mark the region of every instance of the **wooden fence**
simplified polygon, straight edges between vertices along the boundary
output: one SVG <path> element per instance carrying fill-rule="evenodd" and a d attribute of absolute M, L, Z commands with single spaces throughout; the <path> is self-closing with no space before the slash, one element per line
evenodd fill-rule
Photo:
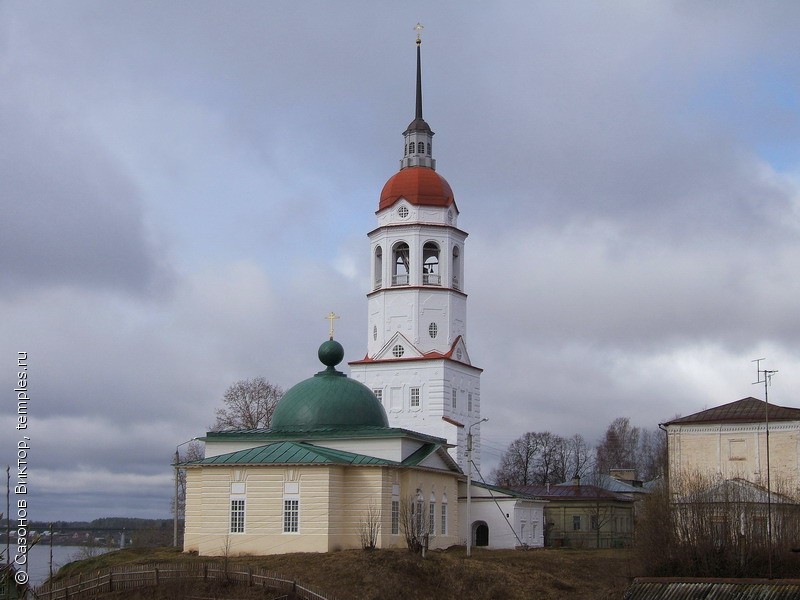
<path fill-rule="evenodd" d="M 166 584 L 191 583 L 202 581 L 230 582 L 249 586 L 259 586 L 279 592 L 286 592 L 285 598 L 303 600 L 336 600 L 321 592 L 300 584 L 279 574 L 255 567 L 247 567 L 229 564 L 226 569 L 224 562 L 188 562 L 184 562 L 137 565 L 121 565 L 105 569 L 89 574 L 83 574 L 51 583 L 47 582 L 35 589 L 35 597 L 41 600 L 80 600 L 119 590 L 125 590 Z"/>

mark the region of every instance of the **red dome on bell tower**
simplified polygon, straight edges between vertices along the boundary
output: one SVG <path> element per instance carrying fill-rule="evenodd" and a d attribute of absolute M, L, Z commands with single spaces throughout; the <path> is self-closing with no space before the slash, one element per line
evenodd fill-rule
<path fill-rule="evenodd" d="M 448 182 L 433 169 L 425 167 L 408 167 L 403 169 L 390 178 L 384 186 L 380 196 L 379 211 L 388 208 L 401 198 L 405 198 L 410 204 L 441 207 L 450 207 L 454 202 L 454 195 Z"/>

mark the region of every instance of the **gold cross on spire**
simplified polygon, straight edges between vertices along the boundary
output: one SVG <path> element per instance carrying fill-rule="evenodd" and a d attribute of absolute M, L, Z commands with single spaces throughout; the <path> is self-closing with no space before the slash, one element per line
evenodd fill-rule
<path fill-rule="evenodd" d="M 417 45 L 421 44 L 421 39 L 420 34 L 421 36 L 421 32 L 424 28 L 422 24 L 418 22 L 414 28 L 414 29 L 417 33 L 416 43 L 419 44 Z"/>
<path fill-rule="evenodd" d="M 330 313 L 325 319 L 329 320 L 330 324 L 329 337 L 330 340 L 333 340 L 334 334 L 334 320 L 339 319 L 340 317 L 336 315 L 335 314 L 335 313 L 331 311 Z"/>

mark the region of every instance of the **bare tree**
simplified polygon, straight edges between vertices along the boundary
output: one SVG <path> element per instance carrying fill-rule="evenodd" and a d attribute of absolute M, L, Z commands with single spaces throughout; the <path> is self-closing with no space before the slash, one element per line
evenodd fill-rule
<path fill-rule="evenodd" d="M 428 527 L 429 521 L 426 508 L 426 504 L 421 497 L 410 496 L 400 505 L 400 528 L 404 536 L 408 549 L 415 553 L 423 554 L 427 546 L 429 534 Z"/>
<path fill-rule="evenodd" d="M 645 574 L 651 576 L 722 577 L 767 577 L 770 558 L 774 577 L 791 577 L 796 574 L 797 560 L 793 551 L 800 536 L 800 499 L 793 494 L 793 486 L 778 479 L 771 492 L 756 484 L 742 479 L 724 479 L 718 475 L 685 472 L 671 475 L 669 486 L 662 484 L 645 497 L 637 542 L 637 553 L 642 562 Z M 767 522 L 771 515 L 771 538 Z M 771 507 L 766 503 L 769 496 Z"/>
<path fill-rule="evenodd" d="M 212 432 L 228 429 L 252 429 L 269 427 L 275 407 L 283 395 L 283 389 L 270 383 L 263 377 L 257 377 L 252 379 L 237 381 L 228 388 L 223 397 L 224 407 L 216 410 L 216 421 L 211 427 Z"/>
<path fill-rule="evenodd" d="M 375 504 L 371 502 L 359 523 L 358 528 L 361 545 L 363 550 L 372 550 L 376 548 L 380 529 L 381 512 Z"/>
<path fill-rule="evenodd" d="M 640 428 L 632 426 L 628 417 L 618 417 L 608 427 L 604 436 L 597 448 L 597 467 L 601 473 L 607 473 L 613 468 L 637 469 L 637 452 L 639 448 Z"/>
<path fill-rule="evenodd" d="M 638 475 L 641 480 L 648 481 L 656 479 L 665 475 L 668 463 L 666 433 L 657 428 L 655 429 L 644 429 L 641 431 L 639 448 Z"/>
<path fill-rule="evenodd" d="M 593 454 L 592 450 L 580 434 L 576 434 L 569 438 L 558 437 L 556 442 L 554 463 L 549 481 L 556 483 L 568 481 L 576 477 L 580 478 L 585 476 L 589 471 L 593 463 Z"/>
<path fill-rule="evenodd" d="M 582 436 L 576 434 L 568 439 L 545 430 L 545 432 L 528 432 L 510 444 L 508 449 L 501 458 L 499 466 L 492 473 L 491 477 L 498 485 L 513 486 L 553 483 L 559 483 L 584 474 L 591 463 L 591 450 Z"/>
<path fill-rule="evenodd" d="M 590 528 L 595 531 L 596 537 L 596 548 L 601 548 L 601 533 L 603 528 L 606 524 L 610 523 L 614 516 L 614 508 L 607 498 L 602 498 L 601 496 L 608 493 L 604 488 L 602 484 L 602 476 L 600 472 L 593 468 L 585 477 L 588 484 L 595 486 L 595 495 L 593 504 L 587 511 L 590 517 Z"/>
<path fill-rule="evenodd" d="M 493 471 L 492 478 L 498 485 L 511 486 L 529 485 L 534 483 L 534 472 L 536 456 L 539 450 L 539 439 L 535 433 L 531 432 L 525 434 L 510 444 L 508 449 L 503 455 L 497 468 Z"/>

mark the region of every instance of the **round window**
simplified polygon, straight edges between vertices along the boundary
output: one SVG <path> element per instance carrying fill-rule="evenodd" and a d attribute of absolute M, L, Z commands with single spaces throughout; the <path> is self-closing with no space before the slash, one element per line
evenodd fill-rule
<path fill-rule="evenodd" d="M 404 206 L 402 206 L 398 208 L 398 214 L 401 218 L 405 218 L 408 216 L 409 212 L 408 208 Z"/>
<path fill-rule="evenodd" d="M 463 355 L 462 350 L 459 348 L 456 353 L 457 360 L 461 360 Z"/>
<path fill-rule="evenodd" d="M 437 324 L 432 322 L 429 326 L 428 330 L 431 338 L 436 338 L 438 332 L 438 328 Z"/>
<path fill-rule="evenodd" d="M 393 347 L 392 351 L 393 355 L 394 356 L 398 358 L 403 356 L 404 354 L 404 348 L 402 345 L 398 344 Z"/>

